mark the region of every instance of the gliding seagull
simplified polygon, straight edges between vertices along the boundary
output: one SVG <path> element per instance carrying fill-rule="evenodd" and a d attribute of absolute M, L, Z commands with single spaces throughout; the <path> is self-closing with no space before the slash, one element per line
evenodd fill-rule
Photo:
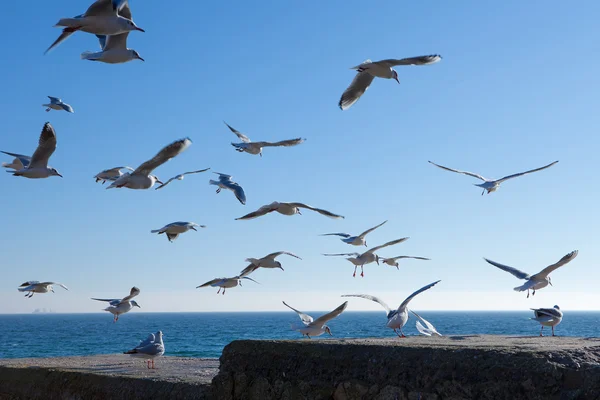
<path fill-rule="evenodd" d="M 68 104 L 64 103 L 60 98 L 50 96 L 46 96 L 50 99 L 50 103 L 41 105 L 48 108 L 44 111 L 48 112 L 52 109 L 57 110 L 62 110 L 66 111 L 70 113 L 74 113 L 74 111 L 72 107 Z"/>
<path fill-rule="evenodd" d="M 554 331 L 554 327 L 559 324 L 562 320 L 563 314 L 559 307 L 556 305 L 552 308 L 530 309 L 534 311 L 535 318 L 529 318 L 538 322 L 542 325 L 541 326 L 540 336 L 543 336 L 543 326 L 550 326 L 552 329 L 552 336 L 555 336 Z"/>
<path fill-rule="evenodd" d="M 348 303 L 347 301 L 331 312 L 322 316 L 315 320 L 311 316 L 300 311 L 290 306 L 283 300 L 283 304 L 297 313 L 302 321 L 302 325 L 298 324 L 291 324 L 291 329 L 300 332 L 303 336 L 307 336 L 309 339 L 313 336 L 320 336 L 326 332 L 331 336 L 333 336 L 329 327 L 325 324 L 329 321 L 338 316 L 346 309 Z"/>
<path fill-rule="evenodd" d="M 100 181 L 104 184 L 107 180 L 112 181 L 116 180 L 123 175 L 122 168 L 133 172 L 134 170 L 133 168 L 126 166 L 119 166 L 121 167 L 116 167 L 109 169 L 104 170 L 97 174 L 94 178 L 96 179 L 96 183 Z"/>
<path fill-rule="evenodd" d="M 244 205 L 246 204 L 246 197 L 243 188 L 237 183 L 231 180 L 232 176 L 230 175 L 214 172 L 214 173 L 219 175 L 219 181 L 209 180 L 209 184 L 219 186 L 215 193 L 219 193 L 223 189 L 227 189 L 232 191 L 235 195 L 239 202 Z"/>
<path fill-rule="evenodd" d="M 274 202 L 270 204 L 262 206 L 256 211 L 235 219 L 238 220 L 246 220 L 256 218 L 275 211 L 283 215 L 291 216 L 297 214 L 302 215 L 299 208 L 306 208 L 331 218 L 344 218 L 343 216 L 332 213 L 326 210 L 317 208 L 301 203 L 294 203 Z"/>
<path fill-rule="evenodd" d="M 366 235 L 385 224 L 387 220 L 380 224 L 365 231 L 357 236 L 353 236 L 347 233 L 333 233 L 323 234 L 320 236 L 339 236 L 343 237 L 340 240 L 348 244 L 356 246 L 363 246 L 361 245 L 367 246 Z"/>
<path fill-rule="evenodd" d="M 294 254 L 286 251 L 279 251 L 267 255 L 259 259 L 253 258 L 248 258 L 244 261 L 252 263 L 240 272 L 242 276 L 247 275 L 252 272 L 259 268 L 280 268 L 283 272 L 282 264 L 274 259 L 283 254 L 291 256 L 301 260 L 301 258 Z"/>
<path fill-rule="evenodd" d="M 426 260 L 430 260 L 429 258 L 412 256 L 395 256 L 397 257 L 387 258 L 381 258 L 380 261 L 386 264 L 391 266 L 395 266 L 398 270 L 399 268 L 399 264 L 396 260 L 403 259 L 409 259 Z"/>
<path fill-rule="evenodd" d="M 151 230 L 151 233 L 165 234 L 169 241 L 169 242 L 173 242 L 180 234 L 192 230 L 197 231 L 196 227 L 204 228 L 207 226 L 197 224 L 193 222 L 183 222 L 179 221 L 168 224 L 161 228 L 156 230 Z"/>
<path fill-rule="evenodd" d="M 534 275 L 530 275 L 515 268 L 495 262 L 485 258 L 484 260 L 500 269 L 510 273 L 520 279 L 527 280 L 527 282 L 521 286 L 513 288 L 516 291 L 523 291 L 527 290 L 527 298 L 529 298 L 529 290 L 533 291 L 532 295 L 535 295 L 535 291 L 550 285 L 552 286 L 551 279 L 549 276 L 550 273 L 573 260 L 578 254 L 577 249 L 564 256 L 556 263 L 551 265 Z"/>
<path fill-rule="evenodd" d="M 254 282 L 259 283 L 253 279 L 248 277 L 243 274 L 234 277 L 228 278 L 216 278 L 201 285 L 195 288 L 201 288 L 210 286 L 211 287 L 220 287 L 217 293 L 218 295 L 223 288 L 223 296 L 227 288 L 232 288 L 237 286 L 241 286 L 242 279 L 246 279 Z"/>
<path fill-rule="evenodd" d="M 33 297 L 34 293 L 47 293 L 50 291 L 54 293 L 53 285 L 57 285 L 67 290 L 69 289 L 64 285 L 60 283 L 54 282 L 27 281 L 20 285 L 17 291 L 23 292 L 27 292 L 24 296 L 29 298 Z"/>
<path fill-rule="evenodd" d="M 194 174 L 204 172 L 210 169 L 210 168 L 200 170 L 187 172 L 177 175 L 176 176 L 169 179 L 169 180 L 154 189 L 156 190 L 160 189 L 164 187 L 174 180 L 183 180 L 185 175 L 192 174 Z"/>
<path fill-rule="evenodd" d="M 252 142 L 249 138 L 226 123 L 225 123 L 230 130 L 243 142 L 241 143 L 231 143 L 235 148 L 239 152 L 246 152 L 254 155 L 259 154 L 262 158 L 262 151 L 263 147 L 276 147 L 283 146 L 288 147 L 297 145 L 302 143 L 307 139 L 300 138 L 285 140 L 277 142 Z"/>
<path fill-rule="evenodd" d="M 119 315 L 126 313 L 131 310 L 134 306 L 140 308 L 141 308 L 136 301 L 130 299 L 140 294 L 140 289 L 134 286 L 130 289 L 130 294 L 122 299 L 106 299 L 92 298 L 93 300 L 109 302 L 110 306 L 103 310 L 108 311 L 114 315 L 113 323 L 119 320 Z"/>

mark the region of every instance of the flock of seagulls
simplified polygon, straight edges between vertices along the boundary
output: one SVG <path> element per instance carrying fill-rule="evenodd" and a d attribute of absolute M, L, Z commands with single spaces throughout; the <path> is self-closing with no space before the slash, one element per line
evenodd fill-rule
<path fill-rule="evenodd" d="M 62 32 L 46 51 L 53 49 L 75 32 L 83 32 L 95 35 L 100 44 L 100 52 L 83 52 L 81 59 L 111 64 L 128 62 L 135 59 L 144 60 L 135 50 L 127 48 L 127 40 L 130 32 L 143 30 L 133 22 L 128 0 L 96 0 L 83 14 L 59 20 L 56 26 L 62 28 Z M 154 170 L 185 151 L 191 146 L 192 140 L 187 137 L 175 141 L 161 149 L 157 154 L 137 167 L 121 166 L 103 170 L 94 176 L 95 182 L 110 183 L 105 189 L 124 188 L 136 190 L 161 189 L 176 180 L 183 180 L 185 176 L 207 172 L 210 168 L 181 173 L 163 182 L 154 174 Z M 414 65 L 430 65 L 440 62 L 442 57 L 436 54 L 423 56 L 375 61 L 367 60 L 351 69 L 357 72 L 352 82 L 340 97 L 339 106 L 343 111 L 349 109 L 364 94 L 375 78 L 393 79 L 400 84 L 398 74 L 392 67 Z M 13 157 L 13 161 L 1 163 L 14 176 L 35 179 L 63 176 L 48 164 L 57 146 L 57 135 L 51 124 L 46 122 L 39 137 L 38 146 L 31 156 L 2 151 L 6 155 Z M 441 335 L 432 324 L 407 307 L 414 297 L 438 284 L 439 280 L 421 288 L 410 295 L 394 311 L 379 297 L 365 294 L 349 294 L 342 297 L 358 297 L 376 302 L 386 310 L 387 324 L 399 337 L 405 337 L 403 330 L 411 313 L 417 318 L 416 327 L 420 333 L 428 336 Z M 278 251 L 259 258 L 247 258 L 248 265 L 237 276 L 215 278 L 197 287 L 219 287 L 217 294 L 241 285 L 243 280 L 259 283 L 248 276 L 258 269 L 284 269 L 276 258 L 285 255 L 301 260 L 299 256 L 287 251 Z M 343 256 L 354 265 L 354 277 L 359 266 L 364 278 L 364 266 L 376 262 L 399 268 L 399 259 L 430 260 L 426 257 L 410 256 L 382 257 L 375 252 L 405 242 L 409 237 L 402 237 L 361 252 L 328 254 L 323 256 Z M 487 259 L 487 262 L 526 281 L 517 291 L 537 291 L 551 284 L 550 273 L 573 260 L 579 252 L 573 251 L 554 264 L 533 275 Z M 235 220 L 250 220 L 275 212 L 285 216 L 302 215 L 301 210 L 309 210 L 334 219 L 341 219 L 345 216 L 299 202 L 282 202 L 274 201 Z M 334 310 L 316 319 L 282 302 L 299 315 L 302 324 L 293 324 L 292 328 L 308 338 L 332 332 L 326 323 L 341 314 L 347 307 L 347 301 Z M 287 139 L 275 142 L 254 141 L 225 122 L 227 127 L 241 142 L 230 144 L 238 151 L 262 157 L 264 148 L 297 146 L 305 142 L 304 138 Z M 164 354 L 163 334 L 158 330 L 134 348 L 124 353 L 148 359 L 148 368 L 154 368 L 154 358 Z M 484 182 L 476 185 L 489 193 L 496 191 L 504 181 L 549 168 L 559 162 L 555 161 L 542 167 L 492 180 L 470 172 L 453 169 L 428 161 L 433 165 L 445 170 L 474 177 Z M 140 294 L 140 289 L 134 286 L 128 295 L 120 299 L 91 298 L 97 301 L 107 302 L 109 306 L 103 310 L 113 314 L 115 323 L 124 314 L 141 305 L 132 299 Z M 231 175 L 215 172 L 219 178 L 208 182 L 217 187 L 217 194 L 223 189 L 231 191 L 242 205 L 246 205 L 246 194 L 241 185 L 233 180 Z M 170 223 L 150 233 L 164 234 L 171 243 L 183 233 L 205 227 L 194 222 L 179 221 Z M 326 233 L 321 236 L 337 236 L 347 245 L 368 247 L 366 236 L 389 221 L 385 221 L 357 235 L 346 233 Z M 541 325 L 554 328 L 562 320 L 562 311 L 556 306 L 548 309 L 534 309 L 535 318 Z M 17 288 L 30 299 L 35 293 L 54 292 L 53 286 L 68 287 L 56 282 L 27 281 Z M 74 113 L 73 107 L 57 97 L 48 96 L 51 101 L 43 105 L 47 111 L 56 110 Z"/>

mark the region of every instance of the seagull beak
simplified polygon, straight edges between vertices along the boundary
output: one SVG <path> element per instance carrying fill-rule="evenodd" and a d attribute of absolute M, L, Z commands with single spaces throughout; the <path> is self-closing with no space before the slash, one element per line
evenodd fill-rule
<path fill-rule="evenodd" d="M 393 78 L 397 81 L 398 84 L 400 84 L 399 79 L 396 77 Z"/>
<path fill-rule="evenodd" d="M 136 30 L 143 32 L 145 32 L 145 30 L 141 28 L 136 26 L 135 29 Z"/>
<path fill-rule="evenodd" d="M 547 282 L 551 285 L 549 286 L 553 286 L 551 282 L 552 281 Z"/>
<path fill-rule="evenodd" d="M 142 57 L 138 56 L 137 58 L 142 61 L 145 62 L 145 61 Z"/>
<path fill-rule="evenodd" d="M 56 175 L 62 178 L 63 176 L 61 174 L 57 173 Z"/>
<path fill-rule="evenodd" d="M 196 228 L 192 226 L 191 229 L 195 231 L 197 231 L 197 229 Z"/>
<path fill-rule="evenodd" d="M 278 267 L 283 271 L 284 271 L 283 267 L 281 266 Z"/>
<path fill-rule="evenodd" d="M 161 185 L 165 184 L 161 181 L 157 179 L 156 182 L 157 183 Z"/>

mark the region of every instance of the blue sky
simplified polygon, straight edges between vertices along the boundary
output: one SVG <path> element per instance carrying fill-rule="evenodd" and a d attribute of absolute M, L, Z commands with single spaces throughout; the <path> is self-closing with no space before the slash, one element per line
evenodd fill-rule
<path fill-rule="evenodd" d="M 132 32 L 127 43 L 146 59 L 116 66 L 79 60 L 80 52 L 97 49 L 95 36 L 78 32 L 44 57 L 43 53 L 61 31 L 51 26 L 59 19 L 85 11 L 80 0 L 36 3 L 8 2 L 0 32 L 6 40 L 1 68 L 3 92 L 1 150 L 31 154 L 45 120 L 57 130 L 58 147 L 50 162 L 65 177 L 33 181 L 3 173 L 1 202 L 3 278 L 0 282 L 0 313 L 29 312 L 42 306 L 62 312 L 98 312 L 102 306 L 88 297 L 122 297 L 132 285 L 140 286 L 142 311 L 203 311 L 284 310 L 281 299 L 301 309 L 326 310 L 341 304 L 340 294 L 361 292 L 381 296 L 393 306 L 422 285 L 441 279 L 441 284 L 414 300 L 414 309 L 521 309 L 558 304 L 564 309 L 597 309 L 598 300 L 597 198 L 598 100 L 598 1 L 580 1 L 575 8 L 568 3 L 535 1 L 381 2 L 375 8 L 358 1 L 332 1 L 316 4 L 271 1 L 255 4 L 242 1 L 205 3 L 184 0 L 165 10 L 158 1 L 130 1 L 135 22 L 147 32 Z M 185 171 L 204 168 L 231 174 L 246 190 L 248 201 L 243 207 L 230 192 L 216 193 L 208 183 L 211 173 L 190 176 L 159 191 L 106 190 L 91 178 L 102 169 L 124 164 L 135 167 L 172 141 L 188 135 L 194 143 L 186 152 L 154 171 L 163 180 Z M 356 251 L 333 237 L 317 236 L 327 232 L 360 232 L 387 219 L 388 223 L 368 237 L 371 246 L 409 235 L 408 242 L 380 251 L 380 256 L 411 255 L 431 257 L 432 262 L 408 261 L 400 269 L 372 264 L 365 266 L 365 278 L 352 278 L 352 265 L 342 258 L 325 258 L 320 253 Z M 341 112 L 336 102 L 355 74 L 348 68 L 368 59 L 399 58 L 438 53 L 445 58 L 434 66 L 397 68 L 401 84 L 379 79 L 351 109 Z M 246 257 L 259 257 L 281 249 L 296 253 L 304 260 L 280 257 L 286 271 L 259 271 L 253 276 L 261 285 L 249 282 L 217 298 L 216 289 L 194 289 L 214 277 L 235 275 L 246 266 Z M 484 262 L 482 256 L 534 273 L 576 248 L 581 252 L 576 260 L 552 274 L 554 284 L 529 299 L 511 289 L 521 282 Z M 333 220 L 308 212 L 301 216 L 271 215 L 247 222 L 233 219 L 275 200 L 303 202 L 347 216 L 345 220 Z M 474 179 L 436 169 L 427 160 L 495 178 L 561 160 L 553 168 L 505 183 L 498 192 L 482 197 Z M 266 149 L 262 158 L 236 152 L 229 144 L 235 138 L 223 124 L 224 120 L 256 141 L 304 137 L 308 140 L 295 148 Z M 54 280 L 66 284 L 71 290 L 25 299 L 15 288 L 24 280 Z M 173 243 L 149 231 L 181 219 L 208 225 L 207 229 L 185 234 Z M 74 107 L 76 113 L 43 112 L 47 94 L 60 97 Z M 348 309 L 377 309 L 378 305 L 356 299 Z"/>

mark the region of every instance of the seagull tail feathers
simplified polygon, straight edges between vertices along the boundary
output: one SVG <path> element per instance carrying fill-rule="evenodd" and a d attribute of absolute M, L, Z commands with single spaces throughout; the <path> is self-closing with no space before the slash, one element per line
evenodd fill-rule
<path fill-rule="evenodd" d="M 86 51 L 82 53 L 81 52 L 80 58 L 84 60 L 94 60 L 98 59 L 98 54 L 90 51 Z"/>

